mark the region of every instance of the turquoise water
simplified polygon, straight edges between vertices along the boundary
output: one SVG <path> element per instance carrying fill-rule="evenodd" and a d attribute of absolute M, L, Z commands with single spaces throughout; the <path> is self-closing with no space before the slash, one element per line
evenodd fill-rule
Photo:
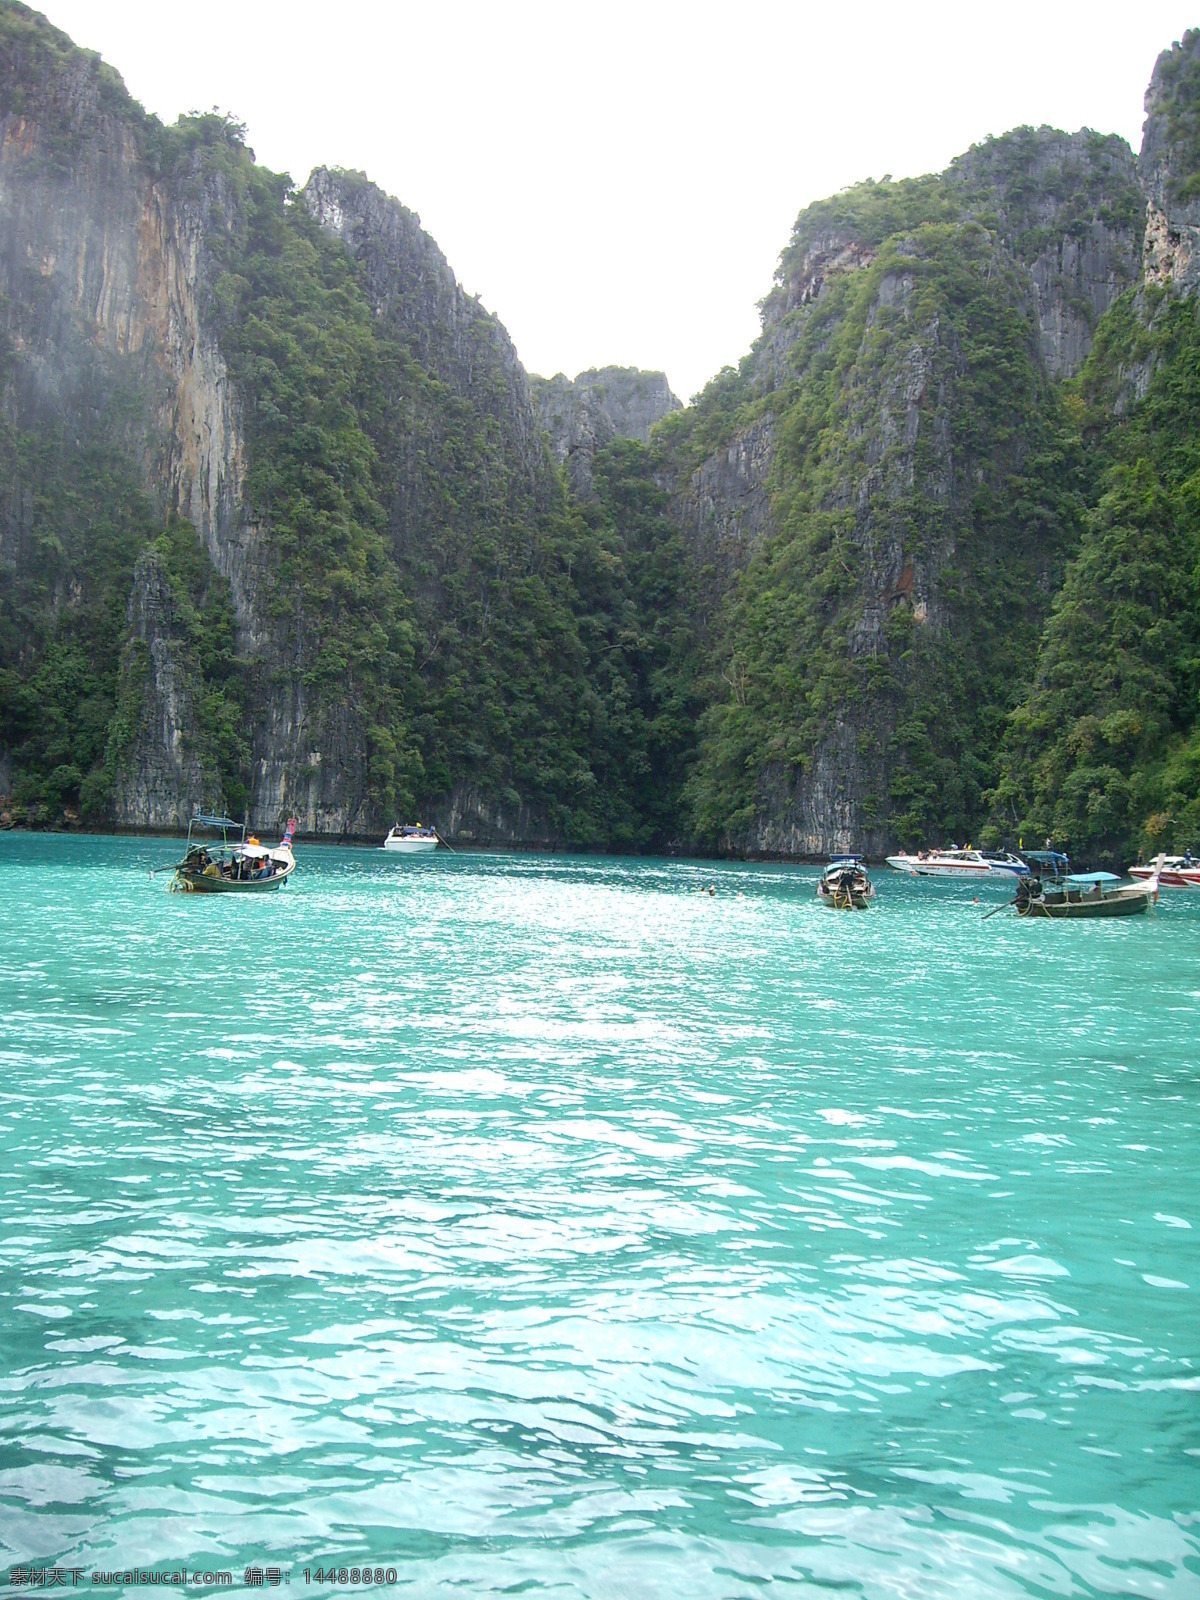
<path fill-rule="evenodd" d="M 170 842 L 2 836 L 0 852 L 0 1565 L 213 1569 L 275 1564 L 303 1590 L 305 1566 L 395 1566 L 398 1592 L 575 1596 L 1180 1596 L 1200 1593 L 1200 896 L 1173 895 L 1146 919 L 1064 925 L 981 917 L 1004 896 L 878 874 L 879 902 L 867 915 L 832 914 L 813 901 L 813 870 L 600 859 L 461 855 L 400 862 L 366 850 L 302 848 L 293 883 L 259 899 L 173 897 L 146 869 L 174 857 Z"/>

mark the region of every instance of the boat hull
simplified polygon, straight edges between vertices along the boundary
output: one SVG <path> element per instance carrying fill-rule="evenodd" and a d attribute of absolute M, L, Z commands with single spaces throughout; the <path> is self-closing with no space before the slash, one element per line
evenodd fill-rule
<path fill-rule="evenodd" d="M 294 862 L 267 878 L 255 880 L 239 880 L 212 877 L 179 868 L 170 887 L 177 892 L 209 894 L 248 893 L 252 894 L 268 892 L 280 888 L 295 869 Z"/>
<path fill-rule="evenodd" d="M 992 868 L 986 863 L 942 863 L 934 861 L 924 862 L 907 856 L 886 857 L 887 864 L 896 870 L 917 876 L 968 879 L 973 879 L 991 876 Z"/>
<path fill-rule="evenodd" d="M 413 839 L 387 840 L 382 847 L 386 852 L 393 854 L 414 855 L 431 853 L 437 848 L 439 840 L 435 839 Z"/>
<path fill-rule="evenodd" d="M 1158 875 L 1159 887 L 1200 890 L 1200 865 L 1193 867 L 1176 868 L 1165 866 Z M 1155 868 L 1152 864 L 1132 867 L 1128 869 L 1129 876 L 1142 881 L 1146 881 L 1154 876 Z"/>
<path fill-rule="evenodd" d="M 1090 919 L 1116 917 L 1144 914 L 1155 898 L 1155 890 L 1140 888 L 1136 890 L 1126 890 L 1100 896 L 1084 894 L 1054 895 L 1017 902 L 1017 914 L 1028 917 L 1043 917 L 1053 919 Z"/>
<path fill-rule="evenodd" d="M 823 889 L 818 891 L 818 898 L 828 909 L 845 910 L 864 910 L 869 908 L 872 902 L 871 895 L 858 891 L 827 891 Z"/>

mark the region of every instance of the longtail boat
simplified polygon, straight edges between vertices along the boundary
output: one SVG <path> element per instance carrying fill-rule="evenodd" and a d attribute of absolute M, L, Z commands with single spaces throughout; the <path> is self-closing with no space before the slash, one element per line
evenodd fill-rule
<path fill-rule="evenodd" d="M 273 847 L 263 846 L 255 836 L 247 838 L 245 822 L 239 823 L 227 817 L 198 813 L 190 821 L 183 860 L 177 864 L 170 886 L 172 891 L 194 893 L 261 893 L 280 888 L 296 868 L 291 842 L 299 819 L 291 817 L 280 843 Z M 221 844 L 204 842 L 203 834 L 221 834 Z"/>
<path fill-rule="evenodd" d="M 1019 916 L 1058 919 L 1090 919 L 1144 914 L 1157 901 L 1159 889 L 1157 871 L 1165 857 L 1159 855 L 1151 876 L 1142 882 L 1122 884 L 1116 874 L 1106 872 L 1070 873 L 1068 859 L 1058 851 L 1026 852 L 1033 874 L 1018 883 L 1013 905 Z"/>
<path fill-rule="evenodd" d="M 833 858 L 823 872 L 817 884 L 817 897 L 826 907 L 834 909 L 867 909 L 873 901 L 875 892 L 860 856 L 838 856 Z"/>

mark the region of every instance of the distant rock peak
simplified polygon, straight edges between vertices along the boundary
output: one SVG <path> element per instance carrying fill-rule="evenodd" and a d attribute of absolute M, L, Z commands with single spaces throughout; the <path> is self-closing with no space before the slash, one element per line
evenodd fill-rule
<path fill-rule="evenodd" d="M 1159 54 L 1145 98 L 1146 119 L 1137 170 L 1147 199 L 1146 222 L 1143 246 L 1143 272 L 1146 283 L 1161 286 L 1171 283 L 1181 293 L 1194 293 L 1200 281 L 1200 30 L 1188 30 L 1181 41 Z"/>
<path fill-rule="evenodd" d="M 597 451 L 617 438 L 631 438 L 647 444 L 654 424 L 682 407 L 663 372 L 613 366 L 580 372 L 573 381 L 561 373 L 550 379 L 531 377 L 531 386 L 542 429 L 548 434 L 555 457 L 566 469 L 569 483 L 578 497 L 589 498 L 592 492 L 592 462 Z"/>

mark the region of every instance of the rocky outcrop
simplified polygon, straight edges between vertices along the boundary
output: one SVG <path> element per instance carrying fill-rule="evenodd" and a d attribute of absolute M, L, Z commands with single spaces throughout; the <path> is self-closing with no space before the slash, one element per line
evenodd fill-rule
<path fill-rule="evenodd" d="M 259 579 L 253 532 L 241 517 L 244 453 L 237 403 L 214 335 L 203 326 L 199 302 L 204 231 L 216 213 L 234 226 L 234 201 L 219 182 L 197 183 L 194 172 L 156 180 L 147 161 L 145 120 L 100 59 L 73 50 L 61 70 L 39 78 L 24 58 L 10 48 L 0 59 L 0 315 L 21 364 L 6 404 L 21 422 L 95 412 L 102 397 L 116 391 L 124 396 L 126 442 L 165 512 L 176 510 L 191 519 L 218 569 L 229 581 L 247 643 L 261 642 L 256 600 Z M 62 36 L 30 13 L 30 34 L 44 50 L 64 47 Z"/>
<path fill-rule="evenodd" d="M 811 858 L 850 852 L 882 857 L 895 848 L 895 840 L 886 822 L 888 773 L 886 757 L 888 730 L 882 720 L 867 739 L 859 719 L 838 719 L 799 779 L 781 766 L 769 766 L 762 774 L 758 788 L 759 814 L 743 840 L 738 841 L 739 849 L 748 853 L 789 858 Z"/>
<path fill-rule="evenodd" d="M 596 452 L 616 438 L 630 438 L 648 444 L 653 425 L 682 406 L 671 390 L 665 374 L 632 368 L 609 367 L 582 372 L 573 381 L 561 374 L 549 379 L 534 376 L 530 380 L 541 426 L 548 436 L 554 456 L 565 468 L 571 489 L 580 499 L 592 497 L 592 465 Z"/>
<path fill-rule="evenodd" d="M 127 616 L 129 636 L 122 663 L 121 710 L 124 725 L 113 797 L 113 820 L 124 827 L 186 828 L 189 817 L 204 803 L 220 804 L 210 782 L 208 793 L 200 757 L 195 700 L 196 667 L 178 633 L 169 578 L 159 556 L 148 550 L 137 562 Z"/>
<path fill-rule="evenodd" d="M 1143 265 L 1146 282 L 1160 286 L 1171 283 L 1178 292 L 1194 293 L 1200 280 L 1200 153 L 1191 130 L 1196 112 L 1182 102 L 1195 93 L 1195 80 L 1200 73 L 1200 30 L 1188 30 L 1181 41 L 1159 55 L 1145 97 L 1146 118 L 1138 169 L 1146 200 Z"/>
<path fill-rule="evenodd" d="M 456 784 L 446 800 L 435 806 L 431 821 L 441 835 L 465 844 L 488 847 L 516 844 L 525 848 L 551 850 L 561 847 L 561 838 L 542 816 L 524 804 L 501 801 L 469 782 Z"/>
<path fill-rule="evenodd" d="M 719 614 L 736 575 L 773 544 L 786 511 L 792 532 L 811 515 L 837 527 L 848 548 L 829 607 L 847 618 L 834 647 L 850 662 L 889 662 L 889 631 L 898 611 L 928 645 L 953 626 L 953 603 L 960 590 L 974 495 L 1020 463 L 1020 429 L 991 457 L 981 441 L 954 440 L 962 384 L 971 382 L 950 317 L 931 313 L 914 289 L 945 239 L 975 237 L 967 249 L 1012 326 L 1028 325 L 1037 353 L 1017 335 L 1034 384 L 1077 374 L 1091 350 L 1096 327 L 1115 300 L 1138 281 L 1144 204 L 1131 151 L 1119 138 L 1022 128 L 970 150 L 941 175 L 903 182 L 866 183 L 802 212 L 762 308 L 763 332 L 748 358 L 716 379 L 697 410 L 709 437 L 719 416 L 732 419 L 724 436 L 699 464 L 677 444 L 661 475 L 693 558 L 703 621 Z M 835 718 L 819 743 L 790 765 L 766 762 L 758 776 L 754 823 L 729 848 L 783 854 L 888 846 L 895 716 L 866 694 Z M 812 420 L 797 427 L 795 394 L 811 392 Z M 853 305 L 856 351 L 845 345 L 847 307 Z M 736 659 L 723 680 L 736 701 L 739 691 Z M 834 346 L 838 373 L 831 412 L 828 376 Z"/>
<path fill-rule="evenodd" d="M 204 176 L 196 160 L 160 175 L 155 142 L 160 133 L 99 58 L 78 51 L 43 19 L 15 7 L 0 52 L 0 325 L 13 356 L 2 404 L 11 422 L 35 432 L 49 421 L 84 439 L 103 426 L 107 444 L 121 447 L 135 463 L 163 518 L 176 512 L 191 521 L 214 566 L 229 582 L 242 652 L 250 658 L 269 654 L 274 631 L 265 613 L 270 574 L 258 532 L 243 511 L 244 450 L 238 398 L 214 334 L 203 318 L 206 233 L 219 217 L 228 230 L 239 226 L 238 201 L 219 176 Z M 116 820 L 162 827 L 185 815 L 198 794 L 196 757 L 186 755 L 188 703 L 172 650 L 165 578 L 153 563 L 139 565 L 129 605 L 131 641 L 152 662 L 150 712 L 117 778 Z M 6 495 L 19 506 L 25 490 L 14 483 Z"/>
<path fill-rule="evenodd" d="M 0 333 L 8 348 L 0 404 L 13 424 L 34 433 L 49 419 L 80 440 L 104 426 L 107 443 L 130 457 L 164 521 L 174 512 L 190 521 L 215 570 L 229 582 L 240 658 L 254 686 L 249 812 L 252 824 L 267 828 L 294 809 L 304 831 L 346 833 L 381 825 L 367 800 L 368 734 L 346 702 L 314 688 L 310 668 L 321 637 L 321 617 L 307 615 L 298 587 L 282 588 L 278 552 L 247 502 L 249 460 L 240 395 L 217 337 L 226 243 L 241 249 L 249 227 L 244 153 L 236 131 L 211 117 L 177 135 L 145 116 L 110 69 L 24 7 L 11 5 L 0 30 Z M 443 256 L 414 215 L 357 175 L 317 170 L 302 194 L 310 213 L 356 257 L 376 312 L 411 352 L 414 376 L 388 438 L 393 548 L 422 560 L 431 507 L 445 501 L 439 423 L 449 415 L 459 429 L 452 448 L 487 441 L 473 456 L 507 565 L 519 572 L 536 559 L 526 547 L 530 520 L 562 498 L 522 368 L 503 326 L 459 286 Z M 122 824 L 164 825 L 196 800 L 198 770 L 187 724 L 191 702 L 157 567 L 139 566 L 129 605 L 130 641 L 123 682 L 131 694 L 144 677 L 147 715 L 120 739 L 115 811 Z M 16 571 L 28 547 L 30 486 L 15 480 L 0 486 L 0 557 Z M 402 424 L 414 407 L 421 415 L 408 435 Z M 460 496 L 468 525 L 473 502 Z M 470 550 L 469 525 L 458 543 Z"/>
<path fill-rule="evenodd" d="M 574 381 L 575 391 L 586 393 L 594 406 L 607 418 L 616 436 L 648 443 L 652 426 L 682 406 L 671 390 L 665 373 L 613 366 L 581 372 Z"/>
<path fill-rule="evenodd" d="M 689 545 L 708 592 L 719 596 L 737 571 L 744 567 L 770 530 L 770 479 L 775 423 L 769 413 L 745 428 L 738 429 L 724 446 L 705 460 L 675 491 L 672 504 L 675 517 L 688 536 Z"/>
<path fill-rule="evenodd" d="M 851 225 L 819 229 L 789 255 L 786 267 L 781 270 L 777 292 L 770 297 L 764 307 L 764 323 L 770 328 L 792 312 L 816 301 L 831 280 L 846 273 L 860 270 L 870 265 L 876 255 L 873 246 L 857 238 Z"/>
<path fill-rule="evenodd" d="M 528 378 L 503 324 L 462 288 L 436 242 L 422 229 L 419 217 L 359 173 L 318 167 L 302 190 L 302 201 L 320 225 L 344 244 L 361 265 L 376 314 L 404 331 L 423 370 L 447 385 L 472 409 L 490 418 L 500 431 L 503 452 L 520 464 L 526 488 L 537 495 L 546 464 Z"/>
<path fill-rule="evenodd" d="M 1083 130 L 1070 134 L 1044 127 L 1018 129 L 977 146 L 954 162 L 946 175 L 948 191 L 986 225 L 994 225 L 1010 254 L 1029 274 L 1041 337 L 1041 354 L 1047 373 L 1053 378 L 1074 377 L 1090 351 L 1097 324 L 1116 298 L 1137 282 L 1144 206 L 1134 157 L 1124 140 Z"/>

